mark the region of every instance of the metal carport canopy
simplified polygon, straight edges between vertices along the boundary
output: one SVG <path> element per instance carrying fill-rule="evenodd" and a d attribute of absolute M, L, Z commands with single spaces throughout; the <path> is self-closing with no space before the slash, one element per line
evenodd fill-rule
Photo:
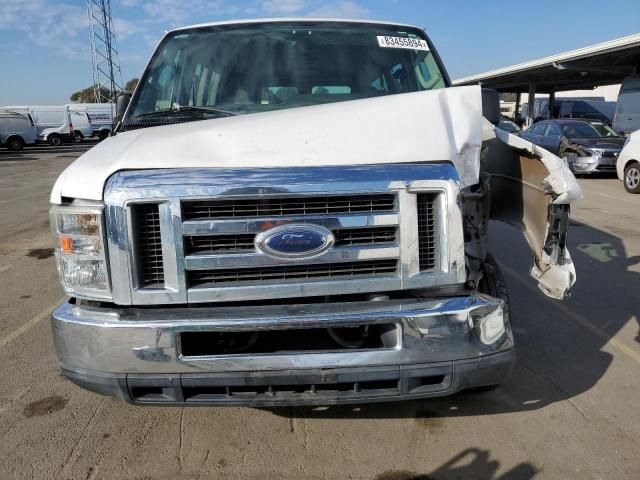
<path fill-rule="evenodd" d="M 528 92 L 531 85 L 535 85 L 535 91 L 539 93 L 549 93 L 568 90 L 591 89 L 598 86 L 620 83 L 625 76 L 636 74 L 640 74 L 640 33 L 552 56 L 459 79 L 452 81 L 455 86 L 480 84 L 484 87 L 491 88 L 501 92 Z"/>

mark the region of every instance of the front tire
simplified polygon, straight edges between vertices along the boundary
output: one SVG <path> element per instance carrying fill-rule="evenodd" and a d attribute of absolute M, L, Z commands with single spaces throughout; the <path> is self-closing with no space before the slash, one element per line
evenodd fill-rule
<path fill-rule="evenodd" d="M 478 288 L 479 292 L 503 300 L 504 304 L 504 320 L 506 325 L 510 325 L 510 303 L 505 281 L 500 268 L 493 256 L 489 253 L 486 258 L 483 275 Z M 499 388 L 501 384 L 492 384 L 471 388 L 464 391 L 467 393 L 474 394 L 491 392 Z"/>
<path fill-rule="evenodd" d="M 627 166 L 624 171 L 624 185 L 627 192 L 634 194 L 640 194 L 640 163 L 634 162 Z"/>
<path fill-rule="evenodd" d="M 60 136 L 56 134 L 49 135 L 48 142 L 51 146 L 52 146 L 56 147 L 61 145 L 62 144 L 62 140 Z"/>
<path fill-rule="evenodd" d="M 23 149 L 24 145 L 24 141 L 19 137 L 10 137 L 7 142 L 7 146 L 10 150 L 14 151 L 18 151 Z"/>
<path fill-rule="evenodd" d="M 81 132 L 79 131 L 74 131 L 73 138 L 74 143 L 78 143 L 82 142 L 83 138 L 84 138 Z"/>

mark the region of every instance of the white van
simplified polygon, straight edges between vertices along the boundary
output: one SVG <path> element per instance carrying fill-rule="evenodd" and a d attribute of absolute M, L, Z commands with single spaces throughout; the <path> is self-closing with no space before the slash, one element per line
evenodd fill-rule
<path fill-rule="evenodd" d="M 619 133 L 623 135 L 628 135 L 637 130 L 640 130 L 640 76 L 629 76 L 624 79 L 621 85 L 617 102 L 616 111 L 613 122 L 613 128 Z"/>
<path fill-rule="evenodd" d="M 76 143 L 81 141 L 85 138 L 91 138 L 94 134 L 94 128 L 86 111 L 80 110 L 74 110 L 70 108 L 69 112 L 73 134 L 73 139 Z"/>
<path fill-rule="evenodd" d="M 24 114 L 29 114 L 33 120 L 37 129 L 38 141 L 47 142 L 51 145 L 56 146 L 60 145 L 64 141 L 70 141 L 72 138 L 72 133 L 71 122 L 68 108 L 65 106 L 8 106 L 3 108 Z"/>
<path fill-rule="evenodd" d="M 66 105 L 71 111 L 86 112 L 93 129 L 93 132 L 91 136 L 96 136 L 102 139 L 106 138 L 110 133 L 112 128 L 112 124 L 115 106 L 111 103 L 75 103 Z"/>
<path fill-rule="evenodd" d="M 0 110 L 0 145 L 4 146 L 11 150 L 21 150 L 26 144 L 35 144 L 37 138 L 35 125 L 30 116 L 7 110 Z"/>

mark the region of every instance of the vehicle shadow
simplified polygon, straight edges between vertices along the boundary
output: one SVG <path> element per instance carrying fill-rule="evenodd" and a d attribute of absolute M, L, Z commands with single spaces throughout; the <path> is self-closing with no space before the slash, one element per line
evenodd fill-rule
<path fill-rule="evenodd" d="M 387 471 L 375 477 L 375 480 L 451 480 L 466 479 L 489 480 L 530 480 L 540 471 L 528 463 L 521 463 L 503 474 L 495 476 L 501 464 L 496 460 L 492 460 L 489 451 L 476 448 L 469 448 L 456 455 L 440 467 L 427 474 L 423 474 L 407 471 Z"/>
<path fill-rule="evenodd" d="M 569 301 L 559 302 L 548 298 L 539 291 L 535 281 L 528 276 L 531 254 L 520 232 L 503 224 L 491 223 L 490 248 L 502 267 L 510 296 L 512 321 L 517 353 L 517 361 L 512 376 L 497 390 L 484 393 L 461 392 L 453 396 L 402 402 L 321 407 L 296 407 L 292 409 L 271 409 L 276 415 L 313 418 L 417 418 L 428 419 L 537 410 L 551 404 L 573 398 L 589 390 L 599 382 L 612 363 L 613 355 L 603 350 L 604 346 L 629 323 L 633 322 L 634 332 L 638 332 L 640 315 L 637 288 L 640 283 L 640 273 L 629 268 L 640 263 L 640 256 L 628 257 L 621 239 L 612 234 L 572 220 L 569 235 L 569 245 L 576 268 L 578 280 Z M 625 339 L 624 348 L 615 354 L 634 356 L 638 346 L 633 340 Z"/>

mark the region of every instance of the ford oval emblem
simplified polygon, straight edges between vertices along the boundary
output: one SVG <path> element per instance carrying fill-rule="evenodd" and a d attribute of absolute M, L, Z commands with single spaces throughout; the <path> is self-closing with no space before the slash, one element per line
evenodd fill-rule
<path fill-rule="evenodd" d="M 323 227 L 309 224 L 289 224 L 276 227 L 263 232 L 256 236 L 256 245 L 257 249 L 275 257 L 284 258 L 307 258 L 319 255 L 330 249 L 334 242 L 334 238 L 332 232 Z"/>

